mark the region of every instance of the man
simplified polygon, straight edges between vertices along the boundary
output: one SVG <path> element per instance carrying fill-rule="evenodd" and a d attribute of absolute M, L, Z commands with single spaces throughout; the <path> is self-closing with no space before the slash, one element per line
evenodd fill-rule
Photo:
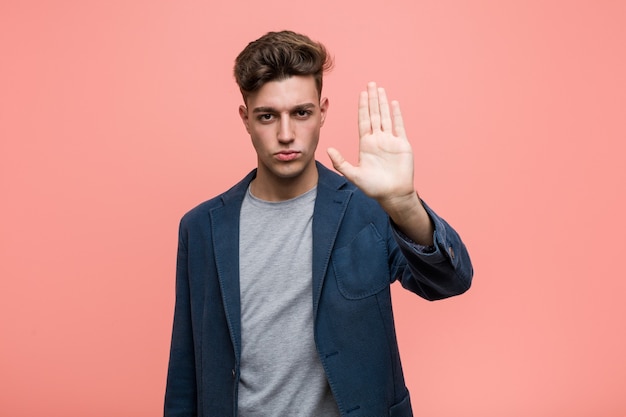
<path fill-rule="evenodd" d="M 180 226 L 174 323 L 165 402 L 165 416 L 274 416 L 368 416 L 412 416 L 412 410 L 401 367 L 392 314 L 390 284 L 398 279 L 404 287 L 431 301 L 459 294 L 470 288 L 472 269 L 468 254 L 457 233 L 420 200 L 413 185 L 413 156 L 397 101 L 389 104 L 384 90 L 370 82 L 359 98 L 360 153 L 358 166 L 350 165 L 335 148 L 327 151 L 339 176 L 316 162 L 314 154 L 329 106 L 329 99 L 321 97 L 323 72 L 332 64 L 324 47 L 303 35 L 285 31 L 271 32 L 248 45 L 235 60 L 235 76 L 245 102 L 238 111 L 258 156 L 258 167 L 230 190 L 196 207 L 184 216 Z"/>

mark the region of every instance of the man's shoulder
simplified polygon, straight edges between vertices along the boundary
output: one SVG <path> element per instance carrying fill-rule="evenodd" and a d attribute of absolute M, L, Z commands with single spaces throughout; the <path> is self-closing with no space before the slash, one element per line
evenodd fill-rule
<path fill-rule="evenodd" d="M 198 218 L 205 218 L 213 210 L 228 204 L 240 204 L 244 196 L 248 186 L 254 175 L 255 171 L 252 171 L 240 181 L 227 190 L 197 205 L 190 210 L 183 216 L 182 221 L 192 221 Z"/>
<path fill-rule="evenodd" d="M 222 205 L 222 196 L 226 193 L 222 193 L 207 200 L 197 205 L 188 211 L 184 214 L 183 219 L 190 219 L 196 217 L 200 215 L 203 216 L 209 212 L 213 209 Z"/>

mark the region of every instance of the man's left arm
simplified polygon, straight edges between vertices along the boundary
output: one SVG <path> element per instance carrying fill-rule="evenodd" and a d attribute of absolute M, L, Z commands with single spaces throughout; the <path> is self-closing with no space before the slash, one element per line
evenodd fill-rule
<path fill-rule="evenodd" d="M 392 264 L 392 276 L 401 282 L 404 287 L 428 300 L 435 300 L 458 295 L 468 290 L 471 284 L 473 273 L 473 269 L 468 251 L 457 232 L 443 219 L 436 214 L 432 209 L 423 202 L 422 203 L 434 225 L 433 244 L 429 246 L 424 246 L 413 241 L 401 231 L 392 223 L 392 235 L 389 247 L 393 259 L 400 259 L 396 256 L 401 253 L 401 258 L 407 261 L 406 267 L 394 268 L 404 263 Z"/>
<path fill-rule="evenodd" d="M 334 167 L 367 195 L 377 201 L 389 216 L 395 229 L 395 237 L 420 285 L 439 287 L 444 286 L 449 288 L 439 288 L 432 296 L 426 295 L 430 299 L 441 298 L 459 293 L 467 289 L 473 273 L 469 256 L 459 236 L 449 225 L 422 202 L 414 186 L 414 160 L 412 148 L 407 138 L 398 101 L 388 102 L 385 90 L 371 81 L 367 86 L 367 90 L 360 93 L 358 112 L 359 136 L 359 165 L 351 165 L 335 148 L 329 148 L 328 153 Z M 412 283 L 403 281 L 403 285 L 411 287 Z"/>

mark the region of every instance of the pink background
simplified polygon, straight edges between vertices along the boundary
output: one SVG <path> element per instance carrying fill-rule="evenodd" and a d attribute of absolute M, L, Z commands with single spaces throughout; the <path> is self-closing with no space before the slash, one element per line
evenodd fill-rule
<path fill-rule="evenodd" d="M 399 339 L 416 415 L 433 417 L 626 416 L 626 278 L 625 273 L 626 1 L 416 1 L 412 0 L 370 1 L 264 2 L 136 1 L 1 1 L 0 9 L 0 414 L 4 416 L 153 416 L 161 414 L 174 298 L 174 275 L 178 220 L 187 209 L 229 187 L 255 165 L 255 155 L 236 112 L 241 100 L 231 74 L 232 61 L 245 44 L 269 30 L 293 28 L 325 43 L 336 58 L 336 69 L 326 77 L 324 93 L 332 102 L 317 157 L 328 164 L 324 148 L 335 145 L 353 161 L 357 150 L 356 109 L 358 92 L 373 79 L 400 101 L 417 158 L 416 180 L 421 195 L 460 231 L 470 250 L 476 269 L 474 287 L 462 297 L 431 304 L 394 287 Z"/>

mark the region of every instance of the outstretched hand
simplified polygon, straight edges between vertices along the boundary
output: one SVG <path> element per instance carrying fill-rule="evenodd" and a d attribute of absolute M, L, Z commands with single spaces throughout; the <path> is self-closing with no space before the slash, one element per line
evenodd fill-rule
<path fill-rule="evenodd" d="M 391 102 L 391 109 L 384 89 L 371 82 L 367 86 L 367 90 L 360 93 L 358 113 L 359 140 L 359 165 L 351 165 L 335 148 L 328 148 L 328 154 L 335 169 L 356 185 L 368 196 L 377 200 L 382 207 L 401 230 L 414 241 L 426 245 L 432 245 L 434 226 L 418 197 L 414 187 L 414 162 L 412 149 L 406 135 L 398 101 Z"/>
<path fill-rule="evenodd" d="M 358 112 L 358 121 L 360 144 L 358 165 L 353 165 L 344 159 L 340 152 L 333 148 L 328 148 L 328 154 L 333 164 L 334 168 L 357 186 L 367 195 L 379 201 L 384 208 L 387 203 L 394 204 L 395 200 L 407 197 L 416 193 L 413 184 L 414 167 L 413 154 L 411 146 L 407 139 L 399 104 L 396 100 L 391 103 L 391 109 L 384 89 L 379 87 L 371 81 L 367 86 L 367 90 L 360 93 Z"/>

